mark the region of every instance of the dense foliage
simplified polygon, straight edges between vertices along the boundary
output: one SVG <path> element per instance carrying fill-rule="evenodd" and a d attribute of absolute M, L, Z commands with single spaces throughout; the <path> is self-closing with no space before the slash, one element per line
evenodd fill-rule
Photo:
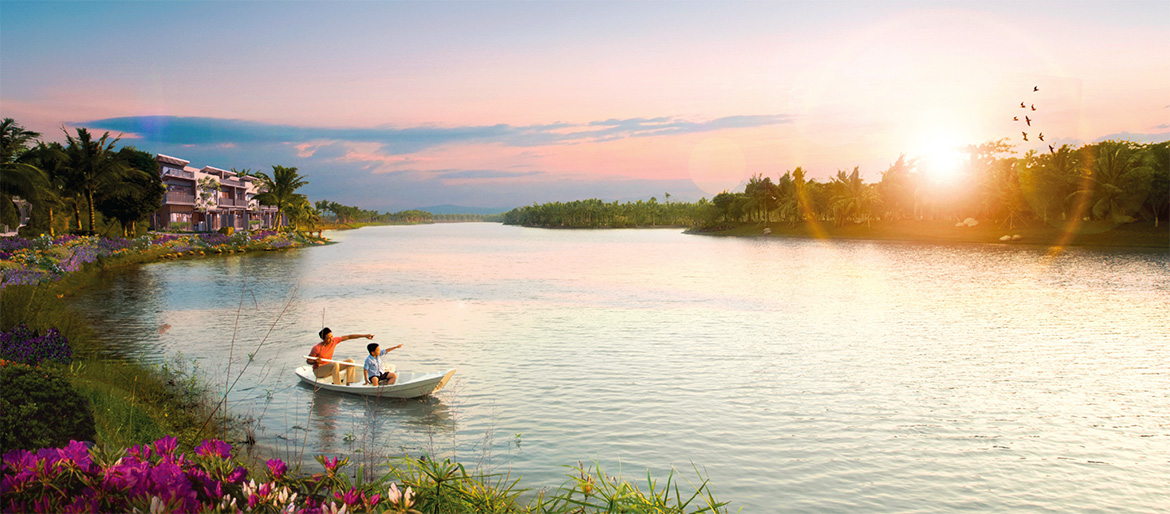
<path fill-rule="evenodd" d="M 10 118 L 5 118 L 0 124 L 0 146 L 3 150 L 0 160 L 0 172 L 4 175 L 0 189 L 0 217 L 6 225 L 16 226 L 18 221 L 15 199 L 19 198 L 31 203 L 33 207 L 27 232 L 34 234 L 48 233 L 52 235 L 65 229 L 75 232 L 97 233 L 101 214 L 108 219 L 107 230 L 115 221 L 125 236 L 131 226 L 159 209 L 164 191 L 153 156 L 130 147 L 114 150 L 119 138 L 110 136 L 108 132 L 98 137 L 84 128 L 77 128 L 75 133 L 65 132 L 67 145 L 39 142 L 41 134 L 27 130 Z M 72 212 L 72 222 L 59 215 L 61 211 Z"/>
<path fill-rule="evenodd" d="M 945 182 L 932 177 L 923 163 L 901 157 L 888 168 L 877 183 L 865 183 L 857 166 L 850 171 L 841 170 L 827 182 L 808 178 L 808 172 L 799 166 L 775 179 L 758 174 L 750 178 L 741 193 L 723 192 L 708 201 L 658 203 L 654 197 L 648 202 L 606 203 L 600 200 L 546 203 L 513 209 L 504 215 L 505 224 L 550 227 L 619 227 L 675 225 L 701 227 L 725 227 L 754 222 L 785 222 L 793 225 L 810 220 L 840 224 L 905 219 L 986 219 L 1010 225 L 1035 219 L 1047 222 L 1088 220 L 1117 224 L 1143 219 L 1158 224 L 1170 215 L 1170 142 L 1141 144 L 1124 141 L 1107 141 L 1074 148 L 1067 145 L 1044 154 L 1030 152 L 1021 157 L 1012 156 L 1012 147 L 1001 141 L 965 147 L 955 182 Z"/>
<path fill-rule="evenodd" d="M 42 448 L 64 445 L 71 440 L 93 440 L 95 436 L 94 417 L 88 401 L 73 388 L 64 374 L 53 368 L 45 367 L 35 367 L 12 363 L 4 363 L 0 368 L 0 383 L 4 383 L 4 394 L 0 396 L 0 451 Z"/>
<path fill-rule="evenodd" d="M 597 199 L 539 204 L 517 208 L 503 214 L 502 219 L 505 224 L 548 227 L 582 227 L 589 228 L 608 227 L 615 228 L 657 226 L 698 226 L 711 219 L 715 213 L 714 206 L 704 199 L 696 203 L 678 202 L 659 203 L 654 196 L 648 202 L 607 202 Z"/>
<path fill-rule="evenodd" d="M 278 459 L 268 460 L 257 478 L 231 456 L 231 446 L 219 440 L 205 440 L 191 453 L 179 452 L 177 439 L 165 436 L 152 444 L 136 445 L 124 451 L 105 451 L 74 441 L 57 448 L 34 451 L 11 451 L 3 455 L 0 484 L 4 511 L 25 512 L 241 512 L 295 513 L 306 514 L 350 512 L 459 514 L 464 513 L 677 513 L 724 512 L 724 505 L 713 498 L 705 481 L 685 498 L 671 479 L 660 487 L 651 480 L 648 492 L 597 469 L 595 474 L 579 466 L 570 483 L 552 494 L 540 494 L 528 505 L 521 504 L 516 484 L 497 477 L 471 474 L 461 465 L 445 461 L 403 459 L 397 464 L 390 462 L 386 473 L 371 477 L 360 466 L 352 477 L 347 471 L 348 459 L 317 457 L 322 473 L 303 474 Z"/>
<path fill-rule="evenodd" d="M 399 211 L 393 213 L 389 212 L 381 213 L 375 210 L 368 210 L 355 206 L 349 206 L 326 200 L 321 200 L 315 203 L 316 209 L 322 214 L 325 221 L 342 224 L 371 223 L 399 224 L 430 223 L 436 220 L 436 216 L 429 212 L 415 209 Z"/>

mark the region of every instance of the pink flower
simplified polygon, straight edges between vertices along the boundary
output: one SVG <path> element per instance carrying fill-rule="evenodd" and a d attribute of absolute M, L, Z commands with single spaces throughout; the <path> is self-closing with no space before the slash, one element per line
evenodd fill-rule
<path fill-rule="evenodd" d="M 355 488 L 352 488 L 343 495 L 340 493 L 334 493 L 335 498 L 342 501 L 346 505 L 353 505 L 358 503 L 361 499 L 357 492 Z"/>
<path fill-rule="evenodd" d="M 400 491 L 395 483 L 391 483 L 388 493 L 388 499 L 389 503 L 395 504 L 408 509 L 412 504 L 412 500 L 413 492 L 411 487 L 406 488 L 405 492 Z"/>
<path fill-rule="evenodd" d="M 331 459 L 327 458 L 324 459 L 323 464 L 326 470 L 331 473 L 337 469 L 339 461 L 339 458 L 335 457 Z"/>
<path fill-rule="evenodd" d="M 208 456 L 215 455 L 221 458 L 226 459 L 230 457 L 231 446 L 225 442 L 212 439 L 214 440 L 204 440 L 202 444 L 196 449 L 196 454 L 202 456 Z"/>
<path fill-rule="evenodd" d="M 271 459 L 266 462 L 271 478 L 275 480 L 282 478 L 287 471 L 287 466 L 281 459 Z"/>
<path fill-rule="evenodd" d="M 237 467 L 227 476 L 226 481 L 233 483 L 237 483 L 241 482 L 246 478 L 247 474 L 247 470 L 242 467 Z"/>
<path fill-rule="evenodd" d="M 174 450 L 177 448 L 177 438 L 170 436 L 164 436 L 164 437 L 155 441 L 154 448 L 157 453 L 162 456 L 168 456 L 173 455 Z"/>

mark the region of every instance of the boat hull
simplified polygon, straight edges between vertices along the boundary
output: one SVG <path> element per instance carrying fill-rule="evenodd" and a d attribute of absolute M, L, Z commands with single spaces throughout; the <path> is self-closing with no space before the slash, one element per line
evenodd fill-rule
<path fill-rule="evenodd" d="M 454 374 L 456 369 L 437 372 L 398 372 L 398 380 L 395 384 L 378 386 L 356 383 L 347 386 L 343 384 L 333 384 L 330 375 L 321 379 L 316 378 L 311 366 L 305 365 L 295 368 L 295 373 L 302 381 L 316 389 L 320 389 L 356 395 L 406 399 L 427 396 L 442 389 Z"/>

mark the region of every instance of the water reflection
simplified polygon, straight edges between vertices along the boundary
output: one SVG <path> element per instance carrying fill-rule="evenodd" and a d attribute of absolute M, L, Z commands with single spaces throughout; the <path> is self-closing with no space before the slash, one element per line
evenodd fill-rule
<path fill-rule="evenodd" d="M 277 254 L 185 261 L 133 268 L 80 299 L 107 337 L 144 359 L 165 359 L 180 351 L 198 360 L 209 378 L 240 370 L 251 354 L 256 360 L 231 394 L 232 410 L 262 419 L 257 439 L 278 454 L 409 455 L 429 453 L 489 462 L 524 476 L 525 487 L 555 486 L 564 480 L 563 465 L 596 459 L 610 469 L 666 471 L 698 464 L 709 473 L 718 495 L 749 511 L 845 511 L 972 510 L 1003 512 L 1044 505 L 1054 511 L 1142 511 L 1164 499 L 1164 477 L 1170 476 L 1170 407 L 1163 392 L 1170 389 L 1170 257 L 1166 253 L 1069 250 L 1052 257 L 1040 248 L 692 237 L 673 231 L 549 231 L 471 224 L 418 227 L 379 227 L 337 234 L 342 244 Z M 457 367 L 455 379 L 433 399 L 403 402 L 312 390 L 293 375 L 324 323 L 339 333 L 374 333 L 379 344 L 405 344 L 391 359 L 403 371 Z M 363 358 L 364 344 L 342 343 L 336 356 Z M 972 501 L 971 490 L 997 492 Z"/>

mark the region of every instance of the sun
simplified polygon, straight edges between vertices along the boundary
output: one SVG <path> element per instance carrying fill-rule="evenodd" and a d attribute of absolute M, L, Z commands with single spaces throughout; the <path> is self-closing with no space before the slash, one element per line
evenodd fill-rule
<path fill-rule="evenodd" d="M 920 159 L 918 169 L 925 177 L 936 183 L 952 185 L 960 182 L 964 174 L 967 157 L 957 139 L 945 136 L 937 136 L 929 138 L 925 138 L 923 143 L 918 147 L 917 157 Z"/>

